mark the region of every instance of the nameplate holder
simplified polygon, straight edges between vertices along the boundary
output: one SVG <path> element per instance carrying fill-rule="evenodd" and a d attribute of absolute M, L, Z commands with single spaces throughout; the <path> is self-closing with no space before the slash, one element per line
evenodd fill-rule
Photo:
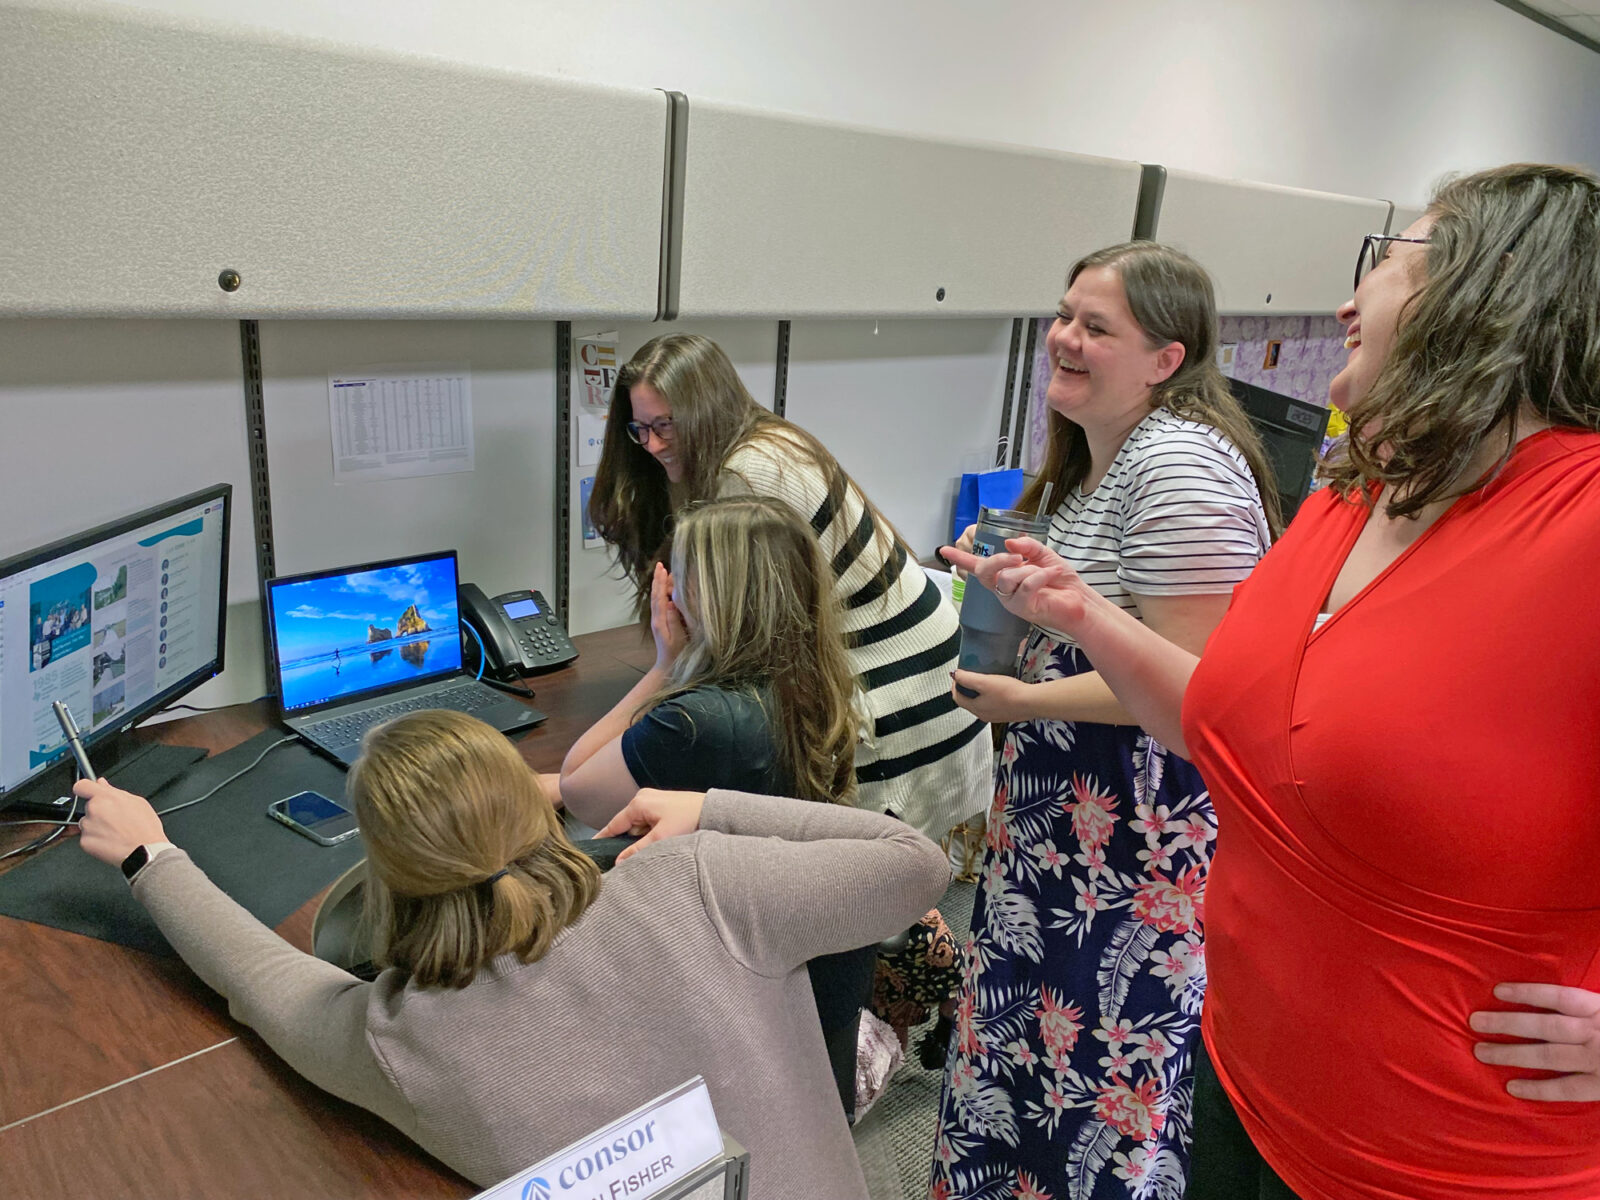
<path fill-rule="evenodd" d="M 603 1129 L 573 1143 L 539 1163 L 480 1193 L 474 1200 L 648 1200 L 723 1153 L 723 1140 L 704 1079 L 698 1076 L 651 1101 Z"/>

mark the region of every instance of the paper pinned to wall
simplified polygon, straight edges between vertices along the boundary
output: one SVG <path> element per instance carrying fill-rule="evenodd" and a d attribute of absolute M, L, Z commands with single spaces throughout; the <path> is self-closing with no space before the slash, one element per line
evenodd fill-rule
<path fill-rule="evenodd" d="M 579 467 L 595 467 L 599 462 L 605 438 L 606 418 L 579 409 L 576 414 L 577 461 Z"/>
<path fill-rule="evenodd" d="M 334 477 L 335 483 L 471 471 L 475 469 L 470 370 L 465 365 L 403 369 L 389 368 L 329 375 L 329 404 Z"/>
<path fill-rule="evenodd" d="M 612 391 L 618 372 L 618 333 L 612 332 L 573 337 L 573 394 L 578 411 L 604 417 L 608 410 Z"/>
<path fill-rule="evenodd" d="M 582 527 L 582 541 L 585 549 L 605 549 L 605 544 L 589 517 L 588 508 L 595 477 L 591 474 L 580 479 L 580 508 Z"/>
<path fill-rule="evenodd" d="M 616 332 L 575 335 L 573 339 L 572 378 L 573 410 L 575 414 L 576 463 L 580 468 L 597 466 L 601 456 L 611 395 L 618 373 L 618 336 Z"/>

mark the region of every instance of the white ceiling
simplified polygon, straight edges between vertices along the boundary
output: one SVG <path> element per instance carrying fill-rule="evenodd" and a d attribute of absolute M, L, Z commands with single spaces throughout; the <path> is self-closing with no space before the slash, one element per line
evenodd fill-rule
<path fill-rule="evenodd" d="M 1594 43 L 1600 44 L 1600 0 L 1521 0 L 1525 5 L 1549 16 Z"/>

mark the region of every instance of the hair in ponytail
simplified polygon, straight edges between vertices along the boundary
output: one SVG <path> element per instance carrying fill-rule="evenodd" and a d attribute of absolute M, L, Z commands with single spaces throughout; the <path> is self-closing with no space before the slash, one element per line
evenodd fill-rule
<path fill-rule="evenodd" d="M 560 931 L 577 920 L 599 892 L 600 869 L 571 844 L 535 776 L 504 737 L 474 716 L 429 709 L 382 724 L 368 733 L 348 783 L 368 853 L 366 916 L 376 964 L 402 968 L 422 986 L 465 987 L 490 960 L 509 952 L 528 963 L 542 957 Z"/>

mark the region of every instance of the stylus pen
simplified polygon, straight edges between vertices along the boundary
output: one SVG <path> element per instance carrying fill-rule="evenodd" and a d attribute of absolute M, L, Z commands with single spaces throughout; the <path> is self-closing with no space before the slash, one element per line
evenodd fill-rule
<path fill-rule="evenodd" d="M 93 782 L 96 777 L 81 740 L 79 730 L 68 708 L 61 701 L 55 701 L 52 706 L 72 751 L 82 778 Z"/>

